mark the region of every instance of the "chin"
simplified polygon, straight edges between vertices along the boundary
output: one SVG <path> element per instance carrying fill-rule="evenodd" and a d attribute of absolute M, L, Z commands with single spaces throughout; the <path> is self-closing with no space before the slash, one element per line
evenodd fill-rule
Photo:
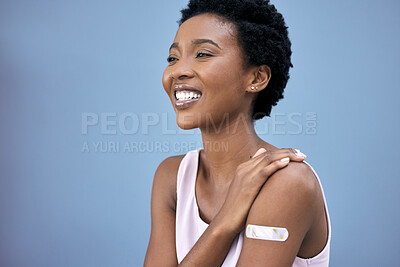
<path fill-rule="evenodd" d="M 199 127 L 198 123 L 198 119 L 196 115 L 192 113 L 188 113 L 182 114 L 178 111 L 176 115 L 176 122 L 179 127 L 184 130 L 189 130 L 194 129 Z"/>

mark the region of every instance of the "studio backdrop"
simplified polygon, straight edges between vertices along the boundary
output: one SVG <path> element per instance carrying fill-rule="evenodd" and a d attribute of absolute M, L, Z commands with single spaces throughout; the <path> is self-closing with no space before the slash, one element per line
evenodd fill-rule
<path fill-rule="evenodd" d="M 2 0 L 0 7 L 0 266 L 9 267 L 111 267 L 142 266 L 150 234 L 150 201 L 153 176 L 158 165 L 164 158 L 202 147 L 200 130 L 183 131 L 176 125 L 174 110 L 162 86 L 161 77 L 167 62 L 168 51 L 178 27 L 179 10 L 187 4 L 185 0 L 167 1 L 50 1 Z M 400 249 L 399 213 L 400 193 L 399 135 L 400 89 L 398 78 L 400 71 L 400 3 L 394 0 L 282 1 L 274 0 L 274 4 L 284 16 L 289 29 L 293 52 L 291 75 L 282 100 L 273 108 L 271 116 L 256 122 L 257 133 L 266 141 L 278 147 L 298 148 L 308 156 L 307 160 L 319 174 L 324 187 L 332 223 L 331 266 L 396 266 Z"/>

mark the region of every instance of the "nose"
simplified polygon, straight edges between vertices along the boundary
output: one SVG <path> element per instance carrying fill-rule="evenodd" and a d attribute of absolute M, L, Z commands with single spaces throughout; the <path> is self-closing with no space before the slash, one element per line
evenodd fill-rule
<path fill-rule="evenodd" d="M 186 78 L 190 78 L 194 77 L 194 72 L 190 63 L 191 62 L 180 60 L 179 60 L 172 66 L 171 67 L 170 77 L 174 80 L 182 80 Z"/>

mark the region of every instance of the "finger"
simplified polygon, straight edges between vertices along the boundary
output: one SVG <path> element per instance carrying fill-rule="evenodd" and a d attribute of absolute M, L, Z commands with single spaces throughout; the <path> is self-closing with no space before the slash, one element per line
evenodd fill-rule
<path fill-rule="evenodd" d="M 264 160 L 271 162 L 287 157 L 292 161 L 303 161 L 307 156 L 298 149 L 286 148 L 282 149 L 280 149 L 272 151 L 271 152 L 269 155 L 265 155 Z"/>
<path fill-rule="evenodd" d="M 263 153 L 267 151 L 266 150 L 265 148 L 261 148 L 257 150 L 256 153 L 250 158 L 254 158 Z"/>
<path fill-rule="evenodd" d="M 268 165 L 259 171 L 258 175 L 256 175 L 257 179 L 263 184 L 267 179 L 277 171 L 287 166 L 290 161 L 288 157 L 287 157 L 280 160 L 277 160 Z"/>
<path fill-rule="evenodd" d="M 263 154 L 257 158 L 257 162 L 254 166 L 249 166 L 250 175 L 247 177 L 253 177 L 253 181 L 260 186 L 264 184 L 268 179 L 271 175 L 280 169 L 286 167 L 290 161 L 303 161 L 306 156 L 298 150 L 289 148 L 287 149 L 279 149 L 277 150 L 264 152 Z"/>
<path fill-rule="evenodd" d="M 249 168 L 256 168 L 256 166 L 260 164 L 262 165 L 257 167 L 262 168 L 263 168 L 269 164 L 277 160 L 280 160 L 284 158 L 288 157 L 290 161 L 296 161 L 300 162 L 306 159 L 307 156 L 298 149 L 286 148 L 279 149 L 266 151 L 266 150 L 262 148 L 257 151 L 255 155 L 251 161 L 249 161 Z"/>
<path fill-rule="evenodd" d="M 298 150 L 289 148 L 284 148 L 286 149 L 280 149 L 272 151 L 267 151 L 256 160 L 253 165 L 254 171 L 259 171 L 267 166 L 272 163 L 276 161 L 283 160 L 281 159 L 288 158 L 290 162 L 291 161 L 296 161 L 300 162 L 306 159 L 306 155 L 302 153 Z"/>

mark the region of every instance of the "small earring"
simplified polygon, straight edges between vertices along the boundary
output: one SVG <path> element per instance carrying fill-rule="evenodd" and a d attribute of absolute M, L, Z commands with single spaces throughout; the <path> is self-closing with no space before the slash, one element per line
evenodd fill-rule
<path fill-rule="evenodd" d="M 251 88 L 249 89 L 254 90 L 258 90 L 258 87 L 251 86 Z"/>

